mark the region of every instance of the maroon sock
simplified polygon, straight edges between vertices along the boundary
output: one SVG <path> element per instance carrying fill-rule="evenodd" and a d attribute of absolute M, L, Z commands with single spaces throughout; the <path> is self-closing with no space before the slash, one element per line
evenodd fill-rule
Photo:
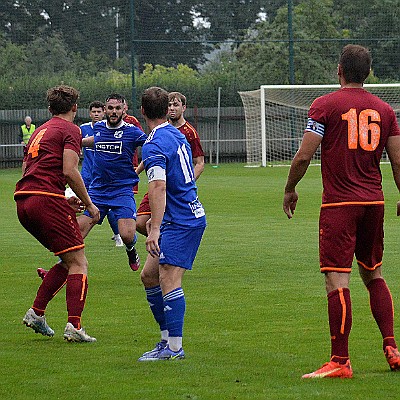
<path fill-rule="evenodd" d="M 35 299 L 32 307 L 37 315 L 43 316 L 46 308 L 49 302 L 58 292 L 64 285 L 67 279 L 68 271 L 64 268 L 58 262 L 49 270 L 42 282 L 39 288 Z"/>
<path fill-rule="evenodd" d="M 376 321 L 382 335 L 383 341 L 383 350 L 387 346 L 397 347 L 394 337 L 394 313 L 392 297 L 389 289 L 384 279 L 382 278 L 378 278 L 371 281 L 367 286 L 370 298 L 370 305 L 373 316 Z"/>
<path fill-rule="evenodd" d="M 80 329 L 81 327 L 81 315 L 83 311 L 85 303 L 87 292 L 88 285 L 87 280 L 87 276 L 83 274 L 72 274 L 67 277 L 66 297 L 68 316 L 68 320 L 75 328 Z"/>
<path fill-rule="evenodd" d="M 352 314 L 350 292 L 349 288 L 340 288 L 333 291 L 328 294 L 328 310 L 331 340 L 331 360 L 342 364 L 346 363 L 349 358 L 348 345 L 349 336 L 352 325 Z"/>

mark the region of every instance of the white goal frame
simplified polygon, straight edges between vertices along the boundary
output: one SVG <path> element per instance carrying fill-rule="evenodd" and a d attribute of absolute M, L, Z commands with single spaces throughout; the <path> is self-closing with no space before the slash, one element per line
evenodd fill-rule
<path fill-rule="evenodd" d="M 271 138 L 271 134 L 279 134 L 274 131 L 274 127 L 267 124 L 266 111 L 268 102 L 270 109 L 274 105 L 292 108 L 298 113 L 304 114 L 304 119 L 306 120 L 308 110 L 313 100 L 322 95 L 339 89 L 341 85 L 335 84 L 328 84 L 326 85 L 261 85 L 259 90 L 244 92 L 239 92 L 243 102 L 245 112 L 246 130 L 246 142 L 247 166 L 261 166 L 266 167 L 270 161 L 267 159 L 268 147 L 268 143 L 272 144 L 272 141 L 285 140 L 275 137 Z M 363 88 L 377 95 L 390 104 L 395 111 L 399 120 L 400 118 L 400 83 L 394 83 L 390 84 L 365 84 Z M 288 90 L 295 90 L 301 92 L 306 93 L 304 103 L 302 98 L 297 104 L 292 104 L 284 98 L 277 98 L 274 93 Z M 305 125 L 298 128 L 302 135 L 291 139 L 300 144 Z M 385 96 L 385 89 L 391 93 L 391 96 Z M 254 102 L 245 101 L 250 95 Z M 285 162 L 291 161 L 285 158 Z"/>

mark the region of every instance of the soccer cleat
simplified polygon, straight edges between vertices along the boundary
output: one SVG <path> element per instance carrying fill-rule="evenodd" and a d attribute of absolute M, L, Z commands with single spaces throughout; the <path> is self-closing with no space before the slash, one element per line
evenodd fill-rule
<path fill-rule="evenodd" d="M 156 344 L 155 348 L 151 350 L 144 353 L 138 360 L 139 361 L 155 361 L 159 360 L 158 355 L 159 357 L 160 352 L 166 348 L 167 346 L 167 340 L 163 340 Z"/>
<path fill-rule="evenodd" d="M 79 330 L 74 327 L 70 322 L 68 322 L 65 328 L 63 338 L 69 342 L 96 342 L 96 338 L 90 336 L 85 332 L 84 328 L 79 329 Z"/>
<path fill-rule="evenodd" d="M 45 316 L 38 316 L 31 307 L 26 313 L 23 319 L 23 323 L 27 326 L 31 328 L 37 333 L 39 333 L 45 336 L 49 336 L 50 337 L 54 336 L 54 330 L 50 328 L 46 322 Z"/>
<path fill-rule="evenodd" d="M 182 348 L 176 352 L 171 350 L 168 345 L 158 354 L 158 360 L 169 361 L 183 359 L 185 358 L 185 354 Z"/>
<path fill-rule="evenodd" d="M 129 265 L 130 267 L 133 271 L 137 271 L 140 267 L 140 260 L 139 256 L 136 251 L 135 247 L 134 247 L 130 250 L 126 250 L 128 257 L 129 261 Z"/>
<path fill-rule="evenodd" d="M 391 370 L 395 371 L 396 370 L 400 370 L 400 353 L 398 349 L 391 346 L 387 346 L 384 351 L 386 359 L 389 364 Z"/>
<path fill-rule="evenodd" d="M 43 280 L 47 274 L 48 272 L 48 270 L 42 268 L 38 268 L 37 271 L 38 276 Z"/>
<path fill-rule="evenodd" d="M 347 360 L 346 364 L 340 364 L 336 362 L 332 361 L 326 363 L 319 369 L 311 373 L 306 374 L 301 377 L 303 378 L 343 378 L 341 379 L 348 378 L 352 378 L 353 374 L 351 365 L 349 360 Z"/>
<path fill-rule="evenodd" d="M 124 244 L 120 235 L 118 234 L 116 235 L 114 235 L 115 246 L 118 247 L 123 247 L 124 245 Z"/>

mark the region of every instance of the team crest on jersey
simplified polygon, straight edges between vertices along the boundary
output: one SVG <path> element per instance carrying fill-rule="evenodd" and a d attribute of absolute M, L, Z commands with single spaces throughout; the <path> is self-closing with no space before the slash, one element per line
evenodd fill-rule
<path fill-rule="evenodd" d="M 118 139 L 121 138 L 122 138 L 123 132 L 124 131 L 117 131 L 114 133 L 114 137 Z"/>
<path fill-rule="evenodd" d="M 97 142 L 96 145 L 96 151 L 108 153 L 118 154 L 122 154 L 122 142 L 120 141 L 118 142 Z"/>

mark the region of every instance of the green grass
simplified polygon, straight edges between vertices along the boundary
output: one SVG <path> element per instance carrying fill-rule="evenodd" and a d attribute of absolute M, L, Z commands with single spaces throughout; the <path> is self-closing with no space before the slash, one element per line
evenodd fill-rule
<path fill-rule="evenodd" d="M 329 358 L 329 340 L 324 283 L 318 268 L 318 217 L 321 193 L 319 167 L 311 167 L 299 187 L 300 198 L 294 219 L 288 220 L 282 210 L 282 196 L 288 168 L 245 168 L 241 165 L 222 165 L 218 168 L 207 167 L 199 182 L 199 195 L 207 211 L 208 226 L 193 269 L 185 275 L 184 285 L 187 301 L 184 344 L 187 359 L 180 362 L 162 363 L 137 363 L 137 358 L 156 343 L 159 336 L 148 307 L 138 273 L 129 270 L 124 250 L 113 246 L 110 229 L 107 223 L 93 229 L 86 241 L 86 252 L 89 263 L 89 291 L 83 321 L 88 333 L 97 337 L 96 344 L 70 344 L 61 340 L 66 321 L 65 289 L 48 306 L 47 320 L 56 333 L 55 338 L 46 338 L 35 334 L 21 324 L 22 316 L 31 305 L 40 282 L 35 271 L 38 266 L 50 267 L 57 260 L 29 235 L 18 222 L 12 194 L 21 170 L 0 170 L 0 274 L 0 367 L 0 399 L 7 399 L 216 399 L 359 399 L 398 398 L 397 388 L 400 374 L 390 373 L 382 352 L 380 335 L 370 313 L 367 293 L 356 273 L 352 275 L 353 328 L 349 343 L 355 379 L 346 381 L 331 380 L 301 381 L 301 375 L 318 367 Z M 395 307 L 400 308 L 398 239 L 399 221 L 394 215 L 398 195 L 391 177 L 390 166 L 384 165 L 383 171 L 386 202 L 384 274 L 392 290 Z M 138 247 L 140 255 L 145 258 L 144 238 L 140 237 Z M 147 185 L 141 184 L 141 194 Z M 399 329 L 399 318 L 394 323 Z"/>

